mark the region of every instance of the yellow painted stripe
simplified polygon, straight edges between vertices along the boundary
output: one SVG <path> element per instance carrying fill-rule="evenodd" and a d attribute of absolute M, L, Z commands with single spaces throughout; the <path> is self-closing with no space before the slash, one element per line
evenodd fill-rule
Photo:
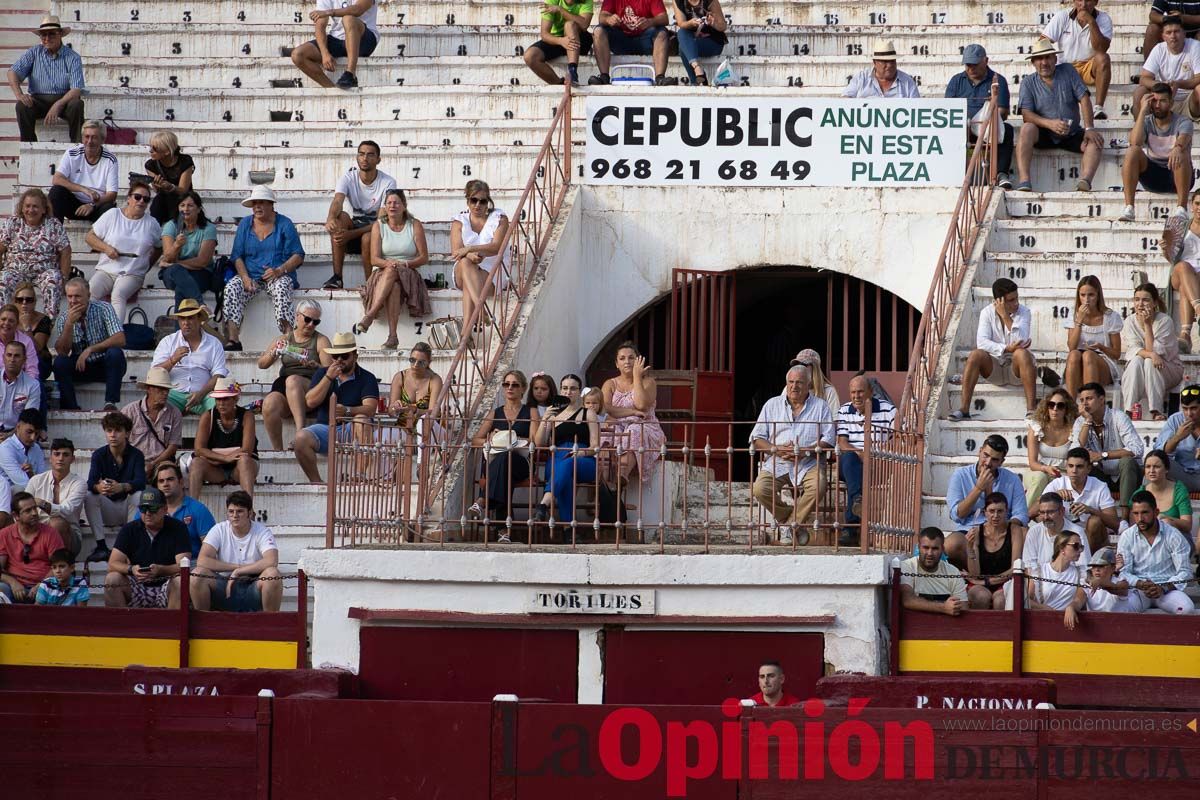
<path fill-rule="evenodd" d="M 899 667 L 901 671 L 942 672 L 1010 672 L 1012 667 L 1012 643 L 1008 641 L 982 640 L 901 640 L 899 644 Z"/>
<path fill-rule="evenodd" d="M 297 644 L 292 642 L 256 640 L 193 639 L 189 643 L 189 666 L 194 667 L 249 669 L 294 669 L 297 662 Z"/>
<path fill-rule="evenodd" d="M 0 665 L 13 666 L 37 666 L 122 668 L 136 664 L 154 667 L 177 668 L 179 664 L 179 642 L 173 639 L 127 638 L 22 634 L 0 634 Z"/>
<path fill-rule="evenodd" d="M 1180 645 L 1041 641 L 1024 641 L 1023 646 L 1023 671 L 1033 673 L 1111 675 L 1200 679 L 1200 647 Z"/>

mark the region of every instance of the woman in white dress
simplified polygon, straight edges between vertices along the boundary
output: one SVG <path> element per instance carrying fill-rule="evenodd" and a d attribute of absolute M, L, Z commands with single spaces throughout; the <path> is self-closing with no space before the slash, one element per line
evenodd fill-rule
<path fill-rule="evenodd" d="M 1122 392 L 1123 407 L 1128 412 L 1137 403 L 1142 403 L 1150 417 L 1157 422 L 1165 420 L 1166 393 L 1183 379 L 1184 368 L 1180 357 L 1174 320 L 1163 310 L 1164 306 L 1154 283 L 1145 283 L 1134 289 L 1134 312 L 1125 320 L 1122 339 L 1128 364 L 1122 379 Z"/>
<path fill-rule="evenodd" d="M 1033 574 L 1026 580 L 1026 606 L 1033 610 L 1051 610 L 1064 611 L 1064 627 L 1072 631 L 1078 622 L 1078 615 L 1087 605 L 1087 598 L 1083 585 L 1085 581 L 1080 567 L 1075 563 L 1082 548 L 1079 534 L 1063 530 L 1055 537 L 1052 561 L 1037 565 Z"/>
<path fill-rule="evenodd" d="M 1106 306 L 1101 283 L 1095 275 L 1086 275 L 1078 283 L 1076 292 L 1073 325 L 1068 331 L 1067 339 L 1068 351 L 1065 379 L 1066 388 L 1073 398 L 1078 395 L 1080 385 L 1093 382 L 1109 387 L 1121 372 L 1117 361 L 1121 356 L 1121 334 L 1123 323 L 1120 314 Z"/>
<path fill-rule="evenodd" d="M 1170 279 L 1171 288 L 1180 294 L 1180 329 L 1178 337 L 1178 345 L 1181 352 L 1190 353 L 1192 349 L 1191 327 L 1200 308 L 1200 244 L 1200 189 L 1193 193 L 1191 202 L 1192 216 L 1190 223 L 1184 235 L 1182 249 L 1173 266 Z M 1165 251 L 1168 246 L 1168 237 L 1164 235 L 1162 244 Z"/>
<path fill-rule="evenodd" d="M 1047 483 L 1062 474 L 1067 452 L 1070 448 L 1070 437 L 1075 419 L 1078 415 L 1076 401 L 1064 388 L 1060 387 L 1050 392 L 1041 402 L 1028 423 L 1027 463 L 1031 473 L 1026 501 L 1031 509 L 1035 507 Z"/>
<path fill-rule="evenodd" d="M 488 184 L 480 180 L 471 180 L 465 187 L 468 209 L 454 216 L 451 227 L 451 257 L 455 263 L 455 285 L 462 290 L 464 339 L 469 332 L 466 327 L 481 297 L 489 272 L 501 262 L 505 265 L 497 269 L 494 279 L 496 292 L 501 291 L 508 284 L 508 276 L 504 274 L 509 259 L 507 254 L 501 255 L 500 250 L 509 226 L 509 220 L 503 211 L 496 208 L 491 198 Z"/>

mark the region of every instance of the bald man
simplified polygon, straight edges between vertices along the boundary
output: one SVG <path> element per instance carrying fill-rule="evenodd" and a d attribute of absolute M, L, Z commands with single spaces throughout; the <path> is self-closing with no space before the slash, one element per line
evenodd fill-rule
<path fill-rule="evenodd" d="M 837 436 L 839 477 L 845 482 L 847 491 L 847 506 L 844 519 L 850 525 L 861 523 L 862 463 L 866 421 L 870 419 L 873 443 L 885 442 L 889 439 L 895 423 L 896 409 L 892 402 L 874 396 L 870 382 L 865 376 L 860 374 L 851 379 L 849 386 L 850 400 L 839 408 L 837 416 Z M 850 546 L 858 544 L 858 529 L 848 527 L 839 538 L 839 544 Z"/>

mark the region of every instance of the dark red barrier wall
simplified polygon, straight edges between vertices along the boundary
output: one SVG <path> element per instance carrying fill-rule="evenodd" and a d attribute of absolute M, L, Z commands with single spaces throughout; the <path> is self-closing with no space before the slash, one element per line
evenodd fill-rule
<path fill-rule="evenodd" d="M 478 628 L 440 628 L 389 626 L 366 626 L 361 629 L 360 684 L 363 697 L 373 699 L 469 701 L 490 701 L 498 694 L 516 694 L 523 699 L 540 699 L 569 703 L 577 701 L 578 633 L 574 630 Z"/>
<path fill-rule="evenodd" d="M 387 798 L 399 800 L 485 800 L 489 798 L 491 722 L 491 703 L 456 703 L 285 699 L 274 702 L 272 800 L 337 800 Z"/>
<path fill-rule="evenodd" d="M 268 701 L 244 697 L 144 697 L 124 694 L 44 693 L 4 692 L 0 694 L 0 798 L 85 798 L 202 800 L 267 798 L 269 778 L 270 718 Z M 268 710 L 260 726 L 256 715 L 261 705 Z"/>
<path fill-rule="evenodd" d="M 785 691 L 802 698 L 812 696 L 824 670 L 822 633 L 771 633 L 720 631 L 660 631 L 611 629 L 607 631 L 605 649 L 605 702 L 623 704 L 649 703 L 662 704 L 718 704 L 726 698 L 747 698 L 758 692 L 757 671 L 763 660 L 776 660 L 782 664 L 786 675 Z"/>

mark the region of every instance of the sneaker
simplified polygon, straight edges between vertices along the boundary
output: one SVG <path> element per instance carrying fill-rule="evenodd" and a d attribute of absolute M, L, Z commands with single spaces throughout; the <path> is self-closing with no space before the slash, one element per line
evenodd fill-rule
<path fill-rule="evenodd" d="M 969 412 L 965 412 L 960 409 L 951 412 L 948 416 L 948 420 L 954 422 L 968 420 L 972 417 Z"/>
<path fill-rule="evenodd" d="M 224 346 L 224 350 L 227 352 L 239 352 L 243 351 L 243 347 L 240 341 L 230 340 Z"/>
<path fill-rule="evenodd" d="M 343 277 L 334 273 L 330 278 L 326 280 L 322 286 L 322 289 L 330 290 L 343 288 Z"/>
<path fill-rule="evenodd" d="M 588 81 L 588 85 L 609 85 L 611 81 L 609 74 L 605 72 L 606 73 L 600 73 L 589 77 Z"/>
<path fill-rule="evenodd" d="M 1090 180 L 1081 178 L 1077 182 L 1076 191 L 1083 192 L 1092 192 L 1092 185 Z"/>
<path fill-rule="evenodd" d="M 780 545 L 789 546 L 793 544 L 794 539 L 792 530 L 790 526 L 785 525 L 778 528 L 778 542 Z"/>
<path fill-rule="evenodd" d="M 512 542 L 511 538 L 509 533 L 505 532 L 498 535 L 497 539 L 497 543 L 511 544 Z"/>
<path fill-rule="evenodd" d="M 1173 217 L 1177 217 L 1181 219 L 1185 219 L 1188 217 L 1188 213 L 1186 209 L 1182 206 L 1177 206 L 1172 215 Z"/>
<path fill-rule="evenodd" d="M 1126 205 L 1122 213 L 1119 218 L 1120 221 L 1135 221 L 1135 210 L 1133 205 Z"/>
<path fill-rule="evenodd" d="M 1108 115 L 1101 105 L 1094 108 L 1093 116 L 1095 120 L 1104 120 L 1108 119 Z"/>
<path fill-rule="evenodd" d="M 1036 409 L 1029 409 L 1025 414 L 1024 419 L 1028 421 L 1033 419 L 1036 413 Z"/>
<path fill-rule="evenodd" d="M 483 510 L 481 506 L 477 501 L 471 505 L 467 511 L 467 517 L 471 520 L 478 520 L 482 518 L 483 514 Z"/>
<path fill-rule="evenodd" d="M 102 411 L 108 413 L 106 412 L 120 411 L 119 407 L 116 403 L 108 402 L 103 405 Z"/>
<path fill-rule="evenodd" d="M 963 381 L 963 376 L 960 372 L 959 374 L 955 374 L 948 379 L 948 382 L 952 385 L 961 385 Z"/>
<path fill-rule="evenodd" d="M 543 503 L 539 503 L 534 507 L 533 517 L 533 521 L 541 523 L 546 523 L 549 518 L 549 508 Z"/>
<path fill-rule="evenodd" d="M 1000 172 L 997 176 L 997 184 L 999 188 L 1006 190 L 1010 190 L 1013 188 L 1013 184 L 1010 175 L 1004 172 Z"/>
<path fill-rule="evenodd" d="M 85 560 L 87 563 L 98 562 L 108 562 L 111 552 L 111 550 L 105 541 L 99 541 L 93 551 Z"/>
<path fill-rule="evenodd" d="M 1019 182 L 1015 187 L 1015 190 L 1018 191 L 1033 192 L 1033 188 L 1031 182 L 1027 180 Z"/>
<path fill-rule="evenodd" d="M 850 513 L 857 519 L 861 519 L 862 511 L 862 502 L 861 497 L 855 499 L 851 506 Z"/>
<path fill-rule="evenodd" d="M 655 81 L 655 86 L 677 86 L 679 82 L 677 78 L 664 75 L 657 75 Z"/>
<path fill-rule="evenodd" d="M 341 89 L 350 89 L 358 87 L 358 82 L 356 76 L 352 73 L 345 70 L 336 82 L 336 86 Z"/>

